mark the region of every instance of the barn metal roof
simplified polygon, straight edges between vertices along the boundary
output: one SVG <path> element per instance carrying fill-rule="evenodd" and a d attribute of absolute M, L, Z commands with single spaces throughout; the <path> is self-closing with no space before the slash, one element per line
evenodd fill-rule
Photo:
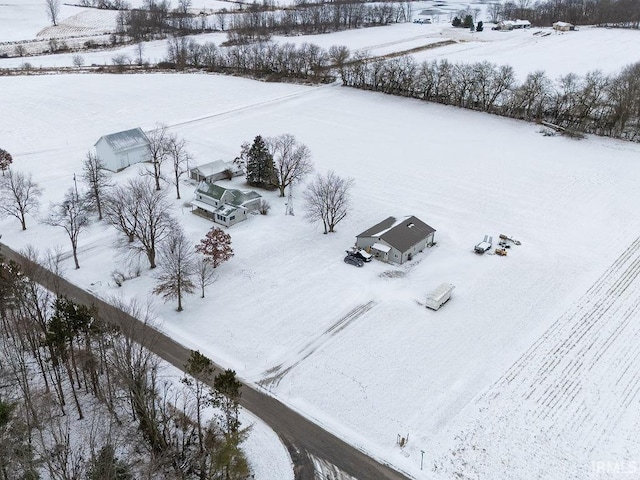
<path fill-rule="evenodd" d="M 130 149 L 136 147 L 149 145 L 149 141 L 147 137 L 140 128 L 137 128 L 106 135 L 100 138 L 96 144 L 104 139 L 112 149 L 113 151 L 118 152 Z"/>
<path fill-rule="evenodd" d="M 374 237 L 384 241 L 401 252 L 404 252 L 417 243 L 425 239 L 436 230 L 431 227 L 414 216 L 409 216 L 398 220 L 394 217 L 389 217 L 373 227 L 356 236 L 359 237 Z"/>

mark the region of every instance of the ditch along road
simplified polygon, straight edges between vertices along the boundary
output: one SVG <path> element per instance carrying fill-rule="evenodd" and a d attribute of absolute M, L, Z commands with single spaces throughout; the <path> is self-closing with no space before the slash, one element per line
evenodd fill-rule
<path fill-rule="evenodd" d="M 312 458 L 332 465 L 345 474 L 359 480 L 410 480 L 408 477 L 388 466 L 380 463 L 296 412 L 278 400 L 257 390 L 251 386 L 243 383 L 242 389 L 241 406 L 265 422 L 281 439 L 289 452 L 293 462 L 295 480 L 316 480 L 320 478 L 330 478 L 338 480 L 336 476 L 326 477 L 320 472 L 316 472 Z M 121 328 L 122 332 L 144 345 L 159 357 L 183 371 L 191 351 L 148 324 L 107 303 L 99 298 L 29 260 L 0 242 L 0 251 L 7 261 L 12 260 L 21 265 L 25 273 L 44 287 L 58 294 L 67 296 L 75 302 L 89 306 L 95 306 L 103 319 Z M 216 365 L 216 370 L 223 371 L 222 367 Z"/>

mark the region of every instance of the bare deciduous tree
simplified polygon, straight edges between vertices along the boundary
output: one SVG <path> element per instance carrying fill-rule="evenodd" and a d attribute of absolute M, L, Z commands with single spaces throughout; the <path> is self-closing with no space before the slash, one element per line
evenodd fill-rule
<path fill-rule="evenodd" d="M 201 291 L 201 298 L 205 298 L 205 288 L 210 285 L 214 283 L 216 279 L 216 274 L 215 269 L 211 262 L 207 260 L 205 256 L 199 255 L 196 261 L 196 276 L 198 285 Z"/>
<path fill-rule="evenodd" d="M 298 143 L 295 137 L 290 134 L 283 134 L 273 138 L 267 139 L 270 151 L 275 163 L 279 189 L 281 198 L 285 196 L 285 188 L 290 186 L 294 182 L 299 181 L 305 176 L 313 170 L 313 163 L 311 159 L 311 153 L 309 149 L 306 145 Z"/>
<path fill-rule="evenodd" d="M 308 187 L 305 193 L 307 217 L 311 223 L 322 222 L 324 227 L 324 234 L 334 232 L 335 226 L 348 214 L 350 203 L 350 191 L 355 181 L 351 178 L 343 178 L 336 175 L 333 171 L 329 171 L 326 176 L 318 174 Z"/>
<path fill-rule="evenodd" d="M 58 20 L 60 9 L 61 4 L 61 0 L 45 0 L 45 7 L 48 18 L 49 18 L 54 26 L 58 26 Z"/>
<path fill-rule="evenodd" d="M 84 58 L 82 55 L 78 54 L 74 54 L 72 57 L 72 61 L 74 66 L 78 68 L 83 66 L 85 62 Z"/>
<path fill-rule="evenodd" d="M 172 183 L 175 184 L 177 199 L 181 199 L 179 185 L 180 179 L 188 170 L 188 163 L 191 157 L 186 148 L 186 141 L 177 137 L 176 135 L 169 135 L 167 139 L 167 143 L 166 145 L 168 154 L 172 161 L 173 169 Z"/>
<path fill-rule="evenodd" d="M 153 184 L 144 177 L 130 180 L 125 186 L 114 187 L 110 192 L 105 203 L 105 217 L 117 230 L 125 234 L 128 239 L 127 247 L 144 253 L 152 269 L 156 267 L 155 257 L 158 245 L 171 231 L 176 223 L 170 214 L 171 206 L 167 201 L 165 193 L 154 189 Z"/>
<path fill-rule="evenodd" d="M 135 232 L 135 236 L 140 245 L 140 250 L 144 252 L 149 262 L 151 269 L 156 267 L 155 257 L 157 248 L 160 243 L 175 227 L 176 223 L 170 213 L 171 207 L 167 201 L 164 192 L 153 189 L 152 185 L 141 179 L 136 186 L 135 193 L 135 197 L 139 204 L 137 210 L 138 214 L 137 226 Z"/>
<path fill-rule="evenodd" d="M 89 215 L 89 210 L 85 200 L 77 195 L 72 187 L 67 192 L 63 201 L 57 204 L 53 204 L 50 209 L 50 213 L 45 222 L 46 224 L 63 228 L 71 241 L 72 251 L 76 269 L 80 268 L 77 254 L 78 238 L 81 232 L 90 224 Z"/>
<path fill-rule="evenodd" d="M 102 201 L 107 189 L 111 186 L 110 176 L 106 171 L 104 164 L 97 156 L 89 152 L 86 157 L 83 163 L 83 169 L 82 178 L 88 187 L 87 197 L 91 206 L 95 206 L 100 221 L 103 217 L 102 206 Z"/>
<path fill-rule="evenodd" d="M 166 125 L 158 124 L 155 129 L 147 133 L 149 144 L 147 148 L 152 170 L 148 172 L 155 180 L 155 190 L 161 190 L 160 181 L 162 177 L 161 166 L 168 156 L 168 147 L 167 143 L 169 138 L 169 134 Z"/>
<path fill-rule="evenodd" d="M 5 171 L 9 169 L 13 161 L 11 154 L 3 149 L 0 149 L 0 169 L 2 172 L 2 176 L 6 175 L 5 174 Z"/>
<path fill-rule="evenodd" d="M 160 295 L 166 299 L 177 298 L 177 312 L 183 311 L 182 301 L 184 293 L 192 293 L 195 289 L 195 285 L 193 281 L 194 274 L 196 274 L 193 248 L 189 243 L 183 231 L 179 228 L 172 231 L 170 235 L 165 239 L 159 250 L 160 264 L 161 273 L 157 278 L 159 282 L 153 291 L 155 294 Z"/>
<path fill-rule="evenodd" d="M 7 175 L 0 178 L 0 212 L 16 218 L 21 222 L 22 230 L 26 230 L 26 221 L 25 216 L 31 212 L 37 210 L 39 205 L 39 198 L 43 192 L 33 180 L 31 174 L 26 175 L 21 172 L 15 172 L 9 169 Z"/>
<path fill-rule="evenodd" d="M 136 187 L 138 182 L 134 180 L 129 180 L 128 184 L 115 186 L 109 191 L 104 200 L 104 214 L 108 222 L 127 237 L 129 243 L 134 242 L 138 223 L 139 212 L 138 214 L 139 204 L 136 197 Z"/>

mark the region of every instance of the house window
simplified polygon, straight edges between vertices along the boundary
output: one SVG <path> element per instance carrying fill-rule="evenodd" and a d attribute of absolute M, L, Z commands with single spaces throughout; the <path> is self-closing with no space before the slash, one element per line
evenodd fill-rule
<path fill-rule="evenodd" d="M 233 217 L 232 215 L 229 219 L 230 221 L 235 220 L 235 214 Z"/>

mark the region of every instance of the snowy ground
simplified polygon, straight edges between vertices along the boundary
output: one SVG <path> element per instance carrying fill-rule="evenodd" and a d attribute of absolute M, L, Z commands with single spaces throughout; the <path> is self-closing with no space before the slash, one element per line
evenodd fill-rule
<path fill-rule="evenodd" d="M 447 40 L 454 40 L 454 44 L 425 49 L 411 54 L 417 61 L 437 59 L 468 63 L 486 60 L 493 63 L 511 65 L 520 81 L 535 70 L 544 70 L 551 80 L 570 73 L 583 75 L 598 68 L 606 74 L 616 74 L 626 65 L 640 61 L 640 51 L 636 47 L 640 39 L 640 32 L 615 29 L 584 27 L 574 32 L 555 33 L 550 28 L 505 32 L 490 31 L 489 26 L 481 33 L 452 28 L 447 20 L 431 25 L 410 23 L 338 32 L 330 34 L 288 37 L 275 36 L 273 41 L 293 43 L 299 45 L 305 42 L 316 44 L 326 49 L 334 45 L 347 45 L 352 52 L 361 51 L 377 56 L 424 47 Z M 21 68 L 26 61 L 33 67 L 73 67 L 73 53 L 6 58 L 0 58 L 0 68 Z M 118 48 L 81 52 L 85 65 L 110 65 L 116 55 L 126 55 L 133 61 L 137 61 L 139 55 L 138 46 L 132 45 Z M 73 33 L 77 29 L 93 29 L 97 33 L 104 30 L 114 12 L 90 10 L 75 16 L 75 21 L 92 18 L 84 27 L 77 23 L 59 27 Z M 154 63 L 164 60 L 167 54 L 167 41 L 162 41 L 145 42 L 142 47 L 142 61 Z M 199 43 L 212 42 L 218 45 L 227 40 L 227 34 L 221 32 L 192 37 Z M 16 44 L 10 43 L 0 47 L 0 52 L 5 51 L 12 54 Z M 85 37 L 66 41 L 83 43 Z M 37 44 L 26 43 L 24 48 L 36 48 Z M 98 20 L 104 15 L 106 24 Z"/>
<path fill-rule="evenodd" d="M 1 79 L 0 100 L 7 114 L 0 119 L 0 137 L 13 155 L 16 169 L 31 171 L 45 189 L 43 214 L 49 201 L 59 201 L 87 151 L 102 134 L 139 126 L 149 129 L 159 120 L 187 139 L 197 164 L 237 156 L 242 141 L 289 132 L 310 147 L 318 170 L 354 177 L 353 210 L 334 235 L 326 236 L 303 220 L 301 186 L 295 190 L 296 217 L 285 216 L 284 199 L 264 192 L 273 207 L 270 216 L 256 216 L 230 229 L 236 256 L 220 268 L 218 281 L 203 299 L 187 297 L 183 314 L 175 314 L 173 305 L 154 300 L 165 332 L 206 354 L 368 452 L 421 478 L 450 477 L 460 466 L 449 465 L 450 449 L 465 450 L 469 460 L 470 446 L 496 440 L 500 446 L 472 465 L 489 478 L 507 458 L 516 478 L 525 478 L 530 465 L 544 456 L 560 478 L 581 478 L 592 460 L 617 458 L 630 462 L 638 452 L 638 421 L 636 333 L 640 319 L 634 309 L 640 283 L 624 262 L 635 265 L 634 249 L 620 264 L 615 261 L 638 237 L 637 186 L 640 180 L 639 145 L 593 137 L 581 141 L 541 136 L 536 125 L 416 101 L 346 89 L 335 85 L 315 87 L 269 84 L 213 75 L 66 75 Z M 360 269 L 342 263 L 343 253 L 360 232 L 388 216 L 413 214 L 437 229 L 437 245 L 401 268 L 374 262 Z M 71 259 L 66 265 L 68 278 L 105 296 L 115 293 L 149 298 L 154 276 L 147 271 L 119 289 L 111 284 L 110 272 L 127 267 L 118 263 L 113 229 L 98 223 L 80 239 L 80 271 L 72 270 Z M 26 233 L 11 219 L 0 223 L 4 241 L 13 246 L 68 247 L 63 233 L 30 220 Z M 486 234 L 508 233 L 523 242 L 505 257 L 473 255 L 471 248 Z M 421 306 L 426 293 L 444 281 L 456 284 L 453 300 L 436 313 Z M 176 214 L 195 243 L 212 225 L 176 201 Z M 582 391 L 577 402 L 592 402 L 592 416 L 570 401 L 575 388 Z M 595 341 L 603 353 L 608 341 L 620 356 L 608 356 L 589 347 Z M 137 174 L 133 168 L 113 176 L 117 182 Z M 395 445 L 399 435 L 410 439 L 403 451 Z M 467 435 L 460 445 L 454 439 L 462 430 Z M 420 471 L 421 449 L 428 467 Z M 583 324 L 586 317 L 593 318 L 594 329 Z M 528 441 L 529 431 L 545 433 Z M 539 371 L 548 372 L 546 380 L 538 382 Z M 603 434 L 580 435 L 591 428 Z M 509 420 L 494 425 L 504 412 Z M 597 280 L 606 271 L 614 272 L 604 280 Z M 545 449 L 548 435 L 556 441 Z M 577 421 L 583 430 L 571 433 Z"/>

